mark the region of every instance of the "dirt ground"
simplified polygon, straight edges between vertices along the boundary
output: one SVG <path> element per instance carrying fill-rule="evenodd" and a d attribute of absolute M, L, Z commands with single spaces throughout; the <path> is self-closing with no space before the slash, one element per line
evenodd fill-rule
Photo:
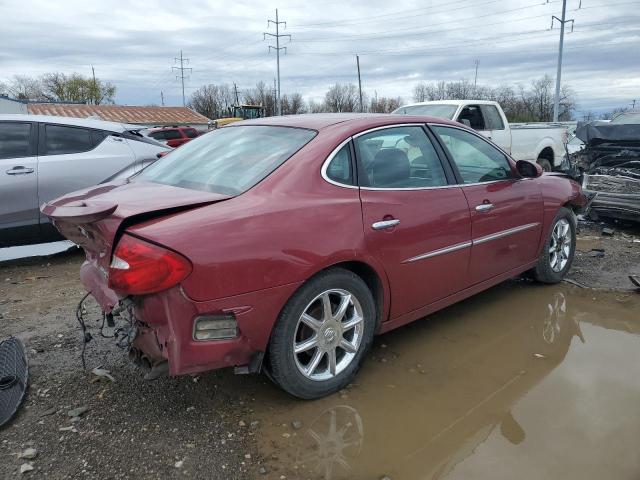
<path fill-rule="evenodd" d="M 25 343 L 29 357 L 30 383 L 28 395 L 16 418 L 0 432 L 0 478 L 19 476 L 21 464 L 30 463 L 34 470 L 23 475 L 35 478 L 132 478 L 139 479 L 172 478 L 242 479 L 247 478 L 299 478 L 281 441 L 295 442 L 299 425 L 289 426 L 301 410 L 315 403 L 293 400 L 272 386 L 264 376 L 236 376 L 230 371 L 220 371 L 194 377 L 166 378 L 147 382 L 112 340 L 99 335 L 101 316 L 95 303 L 87 301 L 86 319 L 94 339 L 86 347 L 86 371 L 82 371 L 80 334 L 75 315 L 76 305 L 85 292 L 79 282 L 78 271 L 83 258 L 81 252 L 73 251 L 49 257 L 39 257 L 0 263 L 0 339 L 14 334 Z M 615 228 L 613 236 L 602 236 L 601 224 L 581 223 L 576 257 L 569 277 L 576 286 L 567 286 L 575 290 L 602 289 L 636 297 L 627 275 L 640 273 L 640 229 Z M 385 338 L 393 338 L 394 333 L 378 338 L 370 363 L 379 361 Z M 101 366 L 108 370 L 115 381 L 93 375 L 90 370 Z M 20 459 L 17 454 L 29 447 L 37 449 L 36 457 L 30 460 Z M 87 410 L 79 416 L 71 415 L 79 406 Z M 347 398 L 350 393 L 344 392 L 334 398 Z M 302 478 L 317 478 L 307 472 Z M 322 474 L 318 478 L 335 478 Z M 442 386 L 439 378 L 434 387 Z M 277 441 L 272 440 L 275 428 Z"/>

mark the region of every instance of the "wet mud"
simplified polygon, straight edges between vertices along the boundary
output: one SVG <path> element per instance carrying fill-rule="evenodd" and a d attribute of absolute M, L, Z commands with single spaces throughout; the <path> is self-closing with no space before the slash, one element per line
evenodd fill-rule
<path fill-rule="evenodd" d="M 640 429 L 640 297 L 635 293 L 598 292 L 565 285 L 547 287 L 514 280 L 413 324 L 378 338 L 373 350 L 352 385 L 340 393 L 317 402 L 299 402 L 277 392 L 266 402 L 259 447 L 274 477 L 322 479 L 470 479 L 568 479 L 640 479 L 640 456 L 636 447 Z"/>

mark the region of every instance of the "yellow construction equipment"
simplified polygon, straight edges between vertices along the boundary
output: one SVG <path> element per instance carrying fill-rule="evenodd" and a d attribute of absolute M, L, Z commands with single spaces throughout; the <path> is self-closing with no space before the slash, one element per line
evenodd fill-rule
<path fill-rule="evenodd" d="M 261 105 L 253 105 L 244 104 L 240 105 L 236 105 L 231 108 L 232 112 L 231 117 L 217 119 L 214 121 L 215 129 L 231 123 L 243 120 L 260 118 L 264 117 L 264 107 Z"/>

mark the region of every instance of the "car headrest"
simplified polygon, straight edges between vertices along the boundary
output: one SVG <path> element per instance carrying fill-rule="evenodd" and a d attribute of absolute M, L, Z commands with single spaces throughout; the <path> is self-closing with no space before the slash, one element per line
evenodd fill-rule
<path fill-rule="evenodd" d="M 396 148 L 381 149 L 375 156 L 371 165 L 371 175 L 370 182 L 372 187 L 392 187 L 406 185 L 410 178 L 410 162 L 405 152 Z"/>

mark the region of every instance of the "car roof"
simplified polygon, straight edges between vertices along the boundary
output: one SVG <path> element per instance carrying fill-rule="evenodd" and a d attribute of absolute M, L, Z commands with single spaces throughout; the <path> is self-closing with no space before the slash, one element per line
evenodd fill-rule
<path fill-rule="evenodd" d="M 61 116 L 38 115 L 24 114 L 0 114 L 0 121 L 10 121 L 37 122 L 58 124 L 91 128 L 111 131 L 116 132 L 122 132 L 130 130 L 140 130 L 146 128 L 142 126 L 111 122 L 90 118 L 80 118 Z"/>
<path fill-rule="evenodd" d="M 467 104 L 490 105 L 494 105 L 498 102 L 487 100 L 480 100 L 471 99 L 467 100 L 439 100 L 419 102 L 402 105 L 398 108 L 413 106 L 426 105 L 462 105 Z"/>
<path fill-rule="evenodd" d="M 393 124 L 422 123 L 456 124 L 444 119 L 426 116 L 388 114 L 352 113 L 325 113 L 323 114 L 308 114 L 281 116 L 268 117 L 237 122 L 232 123 L 221 128 L 233 128 L 234 126 L 249 125 L 281 126 L 288 127 L 306 128 L 314 130 L 322 130 L 340 124 L 351 127 L 364 129 Z"/>

